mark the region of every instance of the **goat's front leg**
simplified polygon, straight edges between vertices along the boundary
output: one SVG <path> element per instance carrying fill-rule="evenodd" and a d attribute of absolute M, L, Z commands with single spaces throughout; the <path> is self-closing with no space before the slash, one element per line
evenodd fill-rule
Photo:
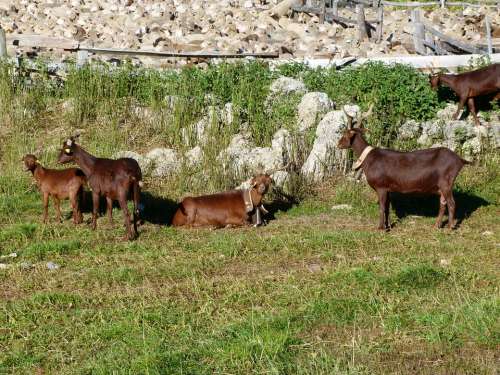
<path fill-rule="evenodd" d="M 480 122 L 476 112 L 474 98 L 469 98 L 468 101 L 468 107 L 474 118 L 474 121 L 476 126 L 480 126 Z"/>
<path fill-rule="evenodd" d="M 113 223 L 112 213 L 113 205 L 113 201 L 111 198 L 107 197 L 106 196 L 107 206 L 107 214 L 109 223 L 112 227 Z"/>
<path fill-rule="evenodd" d="M 377 190 L 378 197 L 379 201 L 379 211 L 380 215 L 379 218 L 379 224 L 378 229 L 383 230 L 387 228 L 386 224 L 387 222 L 386 213 L 388 201 L 388 192 L 385 190 Z"/>
<path fill-rule="evenodd" d="M 99 193 L 93 191 L 92 194 L 93 205 L 92 216 L 92 229 L 95 230 L 96 228 L 97 220 L 97 216 L 99 208 Z"/>
<path fill-rule="evenodd" d="M 457 110 L 453 116 L 453 120 L 457 120 L 457 119 L 463 108 L 467 100 L 467 97 L 460 97 L 460 99 L 458 105 Z"/>
<path fill-rule="evenodd" d="M 71 194 L 70 197 L 69 197 L 72 208 L 73 215 L 73 220 L 74 224 L 79 224 L 81 221 L 82 220 L 79 208 L 78 196 L 78 192 L 77 194 Z"/>
<path fill-rule="evenodd" d="M 60 199 L 57 197 L 53 195 L 53 199 L 54 205 L 56 209 L 56 218 L 57 222 L 61 223 L 62 222 L 61 217 L 60 203 Z"/>
<path fill-rule="evenodd" d="M 119 203 L 124 215 L 124 223 L 126 228 L 127 234 L 124 239 L 133 240 L 134 238 L 134 233 L 132 232 L 131 221 L 130 213 L 128 209 L 126 195 L 121 195 L 119 198 Z"/>
<path fill-rule="evenodd" d="M 43 192 L 43 222 L 46 223 L 47 223 L 48 217 L 48 213 L 49 197 L 49 193 Z"/>

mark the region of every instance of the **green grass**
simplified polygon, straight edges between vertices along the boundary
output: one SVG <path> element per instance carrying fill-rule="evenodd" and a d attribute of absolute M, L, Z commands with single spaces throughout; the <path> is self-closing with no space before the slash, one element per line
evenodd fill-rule
<path fill-rule="evenodd" d="M 300 200 L 279 212 L 267 227 L 214 230 L 206 229 L 183 230 L 153 223 L 165 221 L 176 202 L 187 193 L 202 193 L 233 187 L 247 177 L 221 168 L 216 153 L 236 130 L 222 127 L 205 151 L 210 155 L 201 167 L 164 179 L 146 178 L 145 202 L 148 218 L 135 242 L 121 241 L 124 233 L 121 211 L 115 210 L 115 227 L 110 227 L 105 216 L 99 218 L 96 232 L 90 229 L 88 212 L 84 213 L 86 224 L 72 225 L 68 201 L 63 202 L 63 224 L 55 223 L 53 206 L 49 211 L 51 222 L 43 225 L 40 194 L 19 162 L 24 153 L 35 152 L 46 166 L 55 166 L 55 156 L 62 140 L 73 128 L 83 128 L 82 143 L 92 152 L 104 157 L 124 149 L 143 151 L 165 144 L 181 150 L 188 147 L 177 139 L 179 127 L 200 115 L 207 103 L 200 97 L 209 91 L 215 95 L 209 100 L 238 103 L 242 123 L 249 121 L 256 143 L 264 145 L 275 127 L 292 126 L 297 97 L 275 99 L 269 113 L 260 111 L 273 73 L 259 64 L 246 66 L 245 70 L 225 65 L 213 70 L 154 73 L 147 71 L 132 77 L 118 71 L 119 78 L 109 80 L 86 70 L 72 72 L 65 86 L 59 86 L 47 76 L 33 86 L 0 77 L 0 219 L 0 256 L 16 253 L 17 257 L 0 257 L 7 268 L 0 270 L 0 373 L 12 374 L 352 374 L 497 374 L 498 361 L 500 302 L 498 291 L 500 204 L 499 158 L 495 153 L 483 155 L 476 165 L 465 167 L 457 181 L 455 191 L 461 224 L 455 231 L 433 229 L 437 199 L 411 198 L 397 202 L 391 216 L 395 225 L 390 233 L 377 231 L 378 209 L 375 195 L 365 184 L 337 178 L 316 187 L 296 175 L 288 191 Z M 153 119 L 138 118 L 126 108 L 132 99 L 154 109 Z M 165 107 L 164 96 L 177 93 L 182 99 L 172 112 Z M 72 109 L 62 109 L 61 100 L 77 100 Z M 332 210 L 331 206 L 344 203 L 352 205 L 351 210 Z M 291 66 L 287 74 L 303 74 L 305 68 Z M 47 262 L 59 264 L 58 270 L 48 270 Z M 272 192 L 269 201 L 280 195 Z"/>

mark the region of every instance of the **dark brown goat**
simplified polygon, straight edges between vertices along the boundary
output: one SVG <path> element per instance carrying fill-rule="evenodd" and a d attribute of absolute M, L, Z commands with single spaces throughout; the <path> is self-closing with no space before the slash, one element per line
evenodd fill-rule
<path fill-rule="evenodd" d="M 250 224 L 252 213 L 257 215 L 257 224 L 259 224 L 260 211 L 265 211 L 262 206 L 262 198 L 267 192 L 273 179 L 267 174 L 259 174 L 252 179 L 250 184 L 252 188 L 244 190 L 233 190 L 216 194 L 197 197 L 188 197 L 183 199 L 173 218 L 172 222 L 172 226 L 212 226 L 216 227 L 239 226 Z"/>
<path fill-rule="evenodd" d="M 127 238 L 130 240 L 135 238 L 137 234 L 137 223 L 139 212 L 140 188 L 142 184 L 142 175 L 140 167 L 136 160 L 129 158 L 122 158 L 115 160 L 95 157 L 87 152 L 75 143 L 75 137 L 70 137 L 64 143 L 58 159 L 58 163 L 67 163 L 73 161 L 80 166 L 88 180 L 88 183 L 92 191 L 93 204 L 92 223 L 92 228 L 96 230 L 97 216 L 99 208 L 99 197 L 102 195 L 106 197 L 108 214 L 109 219 L 112 224 L 112 205 L 114 200 L 118 200 L 124 215 L 125 226 L 127 231 Z M 131 193 L 133 194 L 134 211 L 133 212 L 133 230 L 131 225 L 130 214 L 127 205 L 127 200 Z"/>
<path fill-rule="evenodd" d="M 476 126 L 480 125 L 476 112 L 474 98 L 485 95 L 496 94 L 492 100 L 500 99 L 500 64 L 491 64 L 493 65 L 473 71 L 463 73 L 454 75 L 450 74 L 437 74 L 430 77 L 430 82 L 433 89 L 437 89 L 440 83 L 447 86 L 453 90 L 459 96 L 459 102 L 457 110 L 452 118 L 456 120 L 466 102 L 470 111 L 473 115 Z"/>
<path fill-rule="evenodd" d="M 452 190 L 455 179 L 463 166 L 470 163 L 460 158 L 455 152 L 443 147 L 427 149 L 410 152 L 400 152 L 386 149 L 374 148 L 368 145 L 363 135 L 365 131 L 359 116 L 357 123 L 359 128 L 352 128 L 353 118 L 346 114 L 349 120 L 348 126 L 337 146 L 342 149 L 352 148 L 354 152 L 359 158 L 353 167 L 362 168 L 368 183 L 376 192 L 378 196 L 380 211 L 379 229 L 389 229 L 389 193 L 393 192 L 404 193 L 421 193 L 440 194 L 440 208 L 435 227 L 440 227 L 445 210 L 448 205 L 449 219 L 448 223 L 451 230 L 455 224 L 455 203 Z"/>
<path fill-rule="evenodd" d="M 57 221 L 61 222 L 60 199 L 69 199 L 73 210 L 73 221 L 76 225 L 84 220 L 79 206 L 83 196 L 83 189 L 86 184 L 86 178 L 84 174 L 80 169 L 72 168 L 61 170 L 48 169 L 43 167 L 39 161 L 34 155 L 29 154 L 24 156 L 23 160 L 26 170 L 31 172 L 43 196 L 43 205 L 44 211 L 42 220 L 46 223 L 48 219 L 48 212 L 49 196 L 53 198 L 54 205 L 56 209 Z"/>

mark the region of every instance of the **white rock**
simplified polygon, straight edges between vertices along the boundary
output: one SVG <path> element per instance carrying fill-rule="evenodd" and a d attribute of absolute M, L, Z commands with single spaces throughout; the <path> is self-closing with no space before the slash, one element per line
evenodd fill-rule
<path fill-rule="evenodd" d="M 149 152 L 146 156 L 151 161 L 152 165 L 152 170 L 151 175 L 154 177 L 165 177 L 173 174 L 179 170 L 181 163 L 180 159 L 176 151 L 172 149 L 166 148 L 155 148 Z"/>
<path fill-rule="evenodd" d="M 398 138 L 402 140 L 414 139 L 418 137 L 421 128 L 421 124 L 414 120 L 407 120 L 399 129 L 398 134 Z"/>
<path fill-rule="evenodd" d="M 316 133 L 316 138 L 314 142 L 312 150 L 309 155 L 301 170 L 303 174 L 310 177 L 315 181 L 320 181 L 334 169 L 340 167 L 346 155 L 345 151 L 337 148 L 337 144 L 342 135 L 347 123 L 347 119 L 343 111 L 332 111 L 327 113 L 317 126 Z M 350 114 L 360 111 L 358 106 L 353 106 L 346 110 Z"/>
<path fill-rule="evenodd" d="M 335 210 L 350 210 L 352 209 L 352 205 L 348 204 L 337 204 L 339 205 L 335 205 L 330 209 Z"/>
<path fill-rule="evenodd" d="M 290 177 L 288 172 L 284 171 L 275 171 L 271 176 L 274 181 L 274 184 L 277 186 L 282 187 L 288 182 L 289 178 Z"/>
<path fill-rule="evenodd" d="M 185 153 L 184 157 L 185 157 L 186 164 L 189 166 L 195 166 L 200 164 L 202 160 L 203 156 L 203 152 L 200 146 L 196 146 Z"/>
<path fill-rule="evenodd" d="M 307 91 L 305 84 L 301 81 L 291 78 L 282 76 L 273 82 L 270 87 L 270 95 L 273 96 L 277 95 L 300 94 L 305 94 Z"/>
<path fill-rule="evenodd" d="M 298 126 L 300 131 L 304 131 L 315 125 L 319 121 L 323 115 L 334 108 L 334 103 L 331 101 L 326 93 L 318 92 L 311 92 L 304 95 L 302 99 L 297 108 L 298 112 Z"/>
<path fill-rule="evenodd" d="M 46 267 L 50 270 L 56 270 L 60 268 L 61 267 L 57 264 L 51 261 L 49 261 L 46 265 Z"/>

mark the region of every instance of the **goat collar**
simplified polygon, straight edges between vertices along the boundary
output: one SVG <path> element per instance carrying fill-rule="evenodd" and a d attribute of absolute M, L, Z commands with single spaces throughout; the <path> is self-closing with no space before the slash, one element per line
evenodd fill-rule
<path fill-rule="evenodd" d="M 359 169 L 362 165 L 362 164 L 368 155 L 368 154 L 375 148 L 371 146 L 367 146 L 362 152 L 361 154 L 353 166 L 353 170 L 355 170 Z"/>
<path fill-rule="evenodd" d="M 246 212 L 249 213 L 253 211 L 255 207 L 251 195 L 252 188 L 248 189 L 243 190 L 243 197 L 245 205 Z M 261 204 L 257 206 L 257 208 L 260 212 L 264 214 L 269 214 L 268 210 L 264 207 L 262 203 Z"/>
<path fill-rule="evenodd" d="M 253 203 L 251 195 L 251 190 L 253 189 L 244 189 L 243 192 L 243 197 L 245 205 L 245 208 L 247 213 L 253 211 L 254 207 L 254 203 Z"/>

